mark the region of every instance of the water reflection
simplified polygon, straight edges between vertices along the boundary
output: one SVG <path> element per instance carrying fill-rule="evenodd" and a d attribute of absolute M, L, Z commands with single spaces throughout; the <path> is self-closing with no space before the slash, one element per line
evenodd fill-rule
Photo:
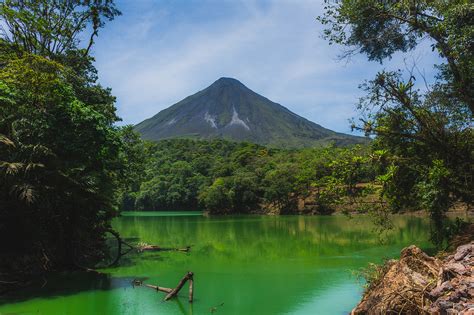
<path fill-rule="evenodd" d="M 190 253 L 173 252 L 129 254 L 120 267 L 103 270 L 108 274 L 100 277 L 69 275 L 55 275 L 56 279 L 50 279 L 47 286 L 8 300 L 8 304 L 0 306 L 0 313 L 36 310 L 44 314 L 61 314 L 61 310 L 67 309 L 69 314 L 84 314 L 92 312 L 98 314 L 146 314 L 154 312 L 169 314 L 209 314 L 211 309 L 219 304 L 215 312 L 219 314 L 323 314 L 325 310 L 335 314 L 346 312 L 359 300 L 361 289 L 350 272 L 372 262 L 379 262 L 385 257 L 397 256 L 401 248 L 414 242 L 422 246 L 427 246 L 428 230 L 426 221 L 416 217 L 398 217 L 394 219 L 395 229 L 386 235 L 386 241 L 382 244 L 369 219 L 363 216 L 352 219 L 342 216 L 318 217 L 290 216 L 279 217 L 257 216 L 210 217 L 194 216 L 153 216 L 148 212 L 145 216 L 125 216 L 116 220 L 113 225 L 126 238 L 167 247 L 193 246 Z M 184 296 L 176 300 L 164 303 L 162 294 L 143 288 L 133 288 L 131 284 L 132 278 L 143 277 L 149 283 L 173 288 L 188 269 L 195 273 L 195 302 L 191 307 Z"/>

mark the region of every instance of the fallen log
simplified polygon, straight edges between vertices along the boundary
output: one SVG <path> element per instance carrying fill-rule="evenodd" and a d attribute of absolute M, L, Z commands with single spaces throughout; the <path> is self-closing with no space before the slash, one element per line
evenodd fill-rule
<path fill-rule="evenodd" d="M 154 285 L 148 284 L 143 283 L 143 281 L 136 279 L 132 281 L 132 285 L 135 287 L 138 286 L 142 286 L 150 288 L 156 291 L 160 291 L 163 292 L 168 293 L 172 292 L 173 289 Z"/>
<path fill-rule="evenodd" d="M 148 284 L 144 284 L 144 286 L 154 289 L 154 290 L 163 292 L 167 293 L 171 293 L 173 290 L 174 289 L 162 287 Z"/>
<path fill-rule="evenodd" d="M 176 287 L 176 288 L 171 291 L 165 298 L 164 300 L 166 301 L 176 296 L 177 294 L 188 280 L 193 279 L 193 272 L 188 272 L 180 281 Z"/>
<path fill-rule="evenodd" d="M 145 243 L 141 243 L 137 245 L 136 248 L 139 252 L 148 251 L 177 251 L 186 252 L 190 251 L 191 246 L 187 246 L 184 248 L 167 248 L 161 247 L 157 245 L 150 245 Z"/>
<path fill-rule="evenodd" d="M 143 281 L 136 279 L 132 281 L 133 286 L 142 286 L 150 288 L 155 290 L 158 291 L 167 293 L 167 294 L 164 299 L 166 301 L 176 296 L 188 280 L 189 282 L 189 303 L 193 303 L 193 272 L 187 272 L 187 274 L 180 280 L 178 284 L 174 289 L 148 284 L 143 283 Z"/>
<path fill-rule="evenodd" d="M 85 266 L 79 262 L 73 262 L 76 266 L 87 271 L 94 271 L 98 268 L 105 268 L 113 266 L 117 264 L 122 257 L 133 251 L 141 252 L 148 251 L 172 251 L 189 252 L 192 246 L 187 246 L 183 248 L 175 248 L 161 247 L 157 245 L 151 245 L 143 242 L 135 245 L 129 243 L 122 239 L 119 233 L 112 229 L 106 231 L 107 235 L 106 238 L 110 240 L 114 238 L 117 246 L 113 254 L 111 254 L 109 258 L 107 255 L 106 259 L 111 259 L 111 261 L 104 260 L 98 264 L 91 266 Z M 112 245 L 108 248 L 114 248 Z"/>

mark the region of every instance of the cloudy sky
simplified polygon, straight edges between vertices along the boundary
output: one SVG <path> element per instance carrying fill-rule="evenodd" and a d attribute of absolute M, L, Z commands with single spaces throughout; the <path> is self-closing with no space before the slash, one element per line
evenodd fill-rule
<path fill-rule="evenodd" d="M 434 58 L 428 43 L 410 54 L 398 55 L 384 65 L 373 62 L 367 62 L 365 56 L 356 56 L 349 61 L 336 58 L 341 54 L 341 47 L 330 46 L 320 36 L 323 28 L 315 19 L 322 11 L 322 0 L 285 0 L 263 1 L 241 0 L 156 0 L 125 0 L 116 2 L 123 15 L 107 25 L 100 33 L 93 51 L 102 84 L 111 87 L 117 98 L 117 107 L 124 124 L 135 124 L 211 84 L 220 77 L 234 77 L 251 89 L 284 106 L 304 117 L 331 129 L 342 132 L 350 132 L 348 119 L 357 115 L 354 105 L 361 94 L 357 86 L 364 80 L 372 78 L 378 70 L 405 68 L 405 63 L 418 62 L 420 70 L 429 78 L 433 75 Z"/>

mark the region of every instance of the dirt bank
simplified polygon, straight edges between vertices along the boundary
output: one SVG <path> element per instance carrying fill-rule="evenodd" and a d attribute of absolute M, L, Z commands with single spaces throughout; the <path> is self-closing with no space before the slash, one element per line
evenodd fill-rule
<path fill-rule="evenodd" d="M 390 260 L 378 270 L 378 276 L 372 280 L 361 301 L 351 314 L 474 314 L 474 240 L 468 243 L 460 246 L 451 254 L 443 258 L 430 257 L 416 246 L 411 246 L 402 250 L 400 260 Z"/>

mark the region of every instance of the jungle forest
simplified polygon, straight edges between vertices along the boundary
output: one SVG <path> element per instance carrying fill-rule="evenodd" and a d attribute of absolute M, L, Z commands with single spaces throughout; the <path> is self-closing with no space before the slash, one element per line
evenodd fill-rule
<path fill-rule="evenodd" d="M 64 314 L 70 298 L 86 299 L 76 305 L 78 314 L 128 314 L 162 312 L 169 314 L 193 314 L 180 304 L 155 303 L 157 293 L 134 287 L 152 284 L 175 280 L 193 268 L 195 283 L 194 313 L 251 314 L 328 314 L 336 313 L 373 314 L 396 312 L 406 314 L 426 314 L 451 308 L 467 315 L 474 302 L 469 284 L 474 256 L 472 216 L 474 197 L 474 4 L 470 1 L 407 0 L 399 1 L 322 1 L 323 11 L 312 23 L 323 26 L 322 38 L 345 60 L 357 55 L 381 65 L 382 69 L 360 84 L 361 97 L 354 100 L 358 115 L 347 124 L 364 139 L 355 144 L 330 143 L 292 148 L 221 138 L 178 137 L 146 141 L 133 125 L 121 124 L 113 89 L 102 85 L 92 50 L 109 24 L 127 15 L 127 5 L 111 0 L 2 0 L 0 10 L 0 313 L 19 313 L 36 309 L 42 314 Z M 384 68 L 394 54 L 406 54 L 427 43 L 439 62 L 432 82 L 426 79 L 415 65 Z M 347 306 L 326 300 L 317 279 L 312 290 L 305 277 L 319 277 L 336 265 L 339 269 L 330 279 L 348 279 Z M 99 266 L 111 253 L 110 236 L 127 245 L 140 240 L 136 253 L 124 256 L 102 270 Z M 91 307 L 105 302 L 121 288 L 135 301 L 147 293 L 136 309 Z M 416 280 L 407 272 L 401 276 L 394 270 L 404 264 L 421 266 L 417 272 L 429 280 Z M 175 290 L 164 288 L 166 300 L 176 297 L 184 281 L 194 281 L 189 272 Z M 170 251 L 157 258 L 151 252 L 162 247 L 186 247 L 185 253 Z M 357 269 L 365 286 L 360 290 L 346 270 Z M 64 281 L 82 288 L 73 293 L 56 288 Z M 262 294 L 263 302 L 281 296 L 281 301 L 265 308 L 255 299 Z M 313 309 L 303 309 L 302 295 L 317 302 Z M 63 280 L 64 274 L 91 273 L 95 275 Z M 390 284 L 393 291 L 408 292 L 406 296 L 390 297 Z M 63 292 L 51 299 L 49 285 Z M 351 257 L 349 267 L 335 257 Z M 282 288 L 295 286 L 294 297 Z M 401 257 L 399 261 L 384 263 L 384 259 Z M 425 258 L 422 248 L 437 258 Z M 243 274 L 259 273 L 253 280 Z M 377 299 L 385 293 L 390 299 Z M 308 272 L 304 277 L 297 270 Z"/>

